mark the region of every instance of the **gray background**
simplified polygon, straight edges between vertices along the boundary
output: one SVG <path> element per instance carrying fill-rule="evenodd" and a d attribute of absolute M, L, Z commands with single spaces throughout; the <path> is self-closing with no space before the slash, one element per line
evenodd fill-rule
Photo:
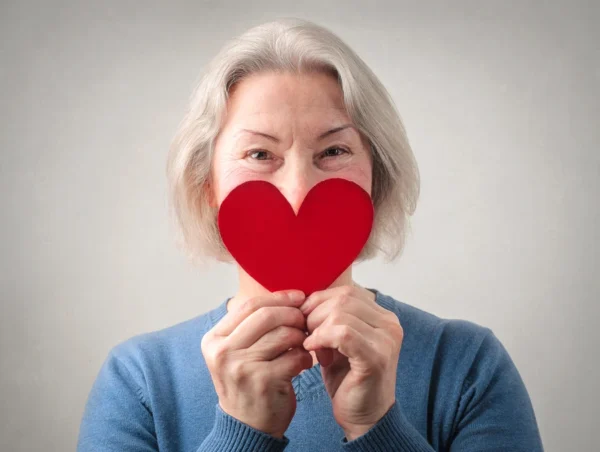
<path fill-rule="evenodd" d="M 2 209 L 0 275 L 1 286 L 0 451 L 73 451 L 86 398 L 100 366 L 112 346 L 136 334 L 163 328 L 210 310 L 236 291 L 236 275 L 232 266 L 191 267 L 175 247 L 167 213 L 165 166 L 167 148 L 201 68 L 227 39 L 263 21 L 284 15 L 313 19 L 340 35 L 364 58 L 391 92 L 403 117 L 422 174 L 422 194 L 404 256 L 395 265 L 376 260 L 355 267 L 355 280 L 442 317 L 467 319 L 491 328 L 508 349 L 529 390 L 547 451 L 597 451 L 599 357 L 597 324 L 600 289 L 598 270 L 600 102 L 599 2 L 405 2 L 292 1 L 232 2 L 112 2 L 3 2 L 0 11 L 0 83 L 1 122 L 0 201 Z"/>

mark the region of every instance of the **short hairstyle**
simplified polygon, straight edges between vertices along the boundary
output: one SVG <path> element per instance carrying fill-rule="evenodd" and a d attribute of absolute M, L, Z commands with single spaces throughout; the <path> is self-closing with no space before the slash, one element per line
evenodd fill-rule
<path fill-rule="evenodd" d="M 191 96 L 187 112 L 180 123 L 170 146 L 167 162 L 167 174 L 169 193 L 169 207 L 175 221 L 178 234 L 177 244 L 193 262 L 209 257 L 229 263 L 234 260 L 222 241 L 217 224 L 218 208 L 210 206 L 207 188 L 210 184 L 214 144 L 226 114 L 228 97 L 232 87 L 249 74 L 265 72 L 286 72 L 296 74 L 318 71 L 329 73 L 336 78 L 341 88 L 347 113 L 361 134 L 368 139 L 373 164 L 371 195 L 374 207 L 374 224 L 368 240 L 356 260 L 360 261 L 375 257 L 380 250 L 389 263 L 402 254 L 409 225 L 409 218 L 415 211 L 420 189 L 419 171 L 400 116 L 389 93 L 365 62 L 336 35 L 327 29 L 310 21 L 296 18 L 282 18 L 252 28 L 227 42 L 202 73 Z"/>

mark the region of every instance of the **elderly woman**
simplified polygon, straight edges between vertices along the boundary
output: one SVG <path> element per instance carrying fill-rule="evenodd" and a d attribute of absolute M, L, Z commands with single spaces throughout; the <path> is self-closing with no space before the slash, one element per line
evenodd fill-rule
<path fill-rule="evenodd" d="M 112 348 L 99 373 L 87 401 L 79 436 L 78 451 L 261 451 L 266 450 L 447 451 L 542 451 L 542 446 L 534 413 L 526 388 L 511 358 L 491 330 L 468 321 L 443 319 L 353 282 L 351 265 L 328 287 L 307 295 L 294 288 L 270 292 L 237 263 L 239 274 L 239 291 L 210 312 L 160 331 L 138 335 Z M 419 190 L 418 171 L 402 123 L 386 90 L 362 60 L 333 33 L 308 21 L 285 19 L 255 27 L 226 45 L 209 66 L 194 94 L 169 154 L 168 171 L 174 210 L 186 249 L 193 258 L 210 256 L 222 261 L 235 261 L 222 240 L 217 219 L 220 206 L 233 189 L 248 181 L 265 181 L 275 186 L 296 212 L 311 189 L 329 178 L 345 179 L 361 187 L 371 197 L 374 215 L 371 232 L 356 261 L 373 257 L 379 250 L 391 260 L 401 254 L 408 217 L 414 212 Z M 246 240 L 270 240 L 251 236 Z M 321 233 L 337 234 L 335 229 Z"/>

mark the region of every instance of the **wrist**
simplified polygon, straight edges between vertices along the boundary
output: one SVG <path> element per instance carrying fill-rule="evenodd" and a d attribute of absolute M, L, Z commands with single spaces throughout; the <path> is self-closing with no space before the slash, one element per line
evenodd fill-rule
<path fill-rule="evenodd" d="M 379 419 L 371 424 L 367 424 L 352 426 L 352 429 L 344 430 L 345 436 L 348 442 L 353 440 L 365 434 L 384 418 L 391 410 L 396 403 L 395 398 L 394 400 L 388 409 L 384 413 L 376 417 Z"/>
<path fill-rule="evenodd" d="M 365 426 L 362 428 L 351 431 L 345 431 L 345 436 L 348 442 L 349 442 L 367 433 L 375 424 L 369 426 Z"/>

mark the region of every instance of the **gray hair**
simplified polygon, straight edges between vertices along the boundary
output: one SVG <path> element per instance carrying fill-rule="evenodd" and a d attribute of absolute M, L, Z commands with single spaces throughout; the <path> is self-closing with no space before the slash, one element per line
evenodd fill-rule
<path fill-rule="evenodd" d="M 236 38 L 230 40 L 213 59 L 202 74 L 191 96 L 188 109 L 172 141 L 168 154 L 167 171 L 170 211 L 173 215 L 179 235 L 177 243 L 193 262 L 208 256 L 227 263 L 234 260 L 224 245 L 218 229 L 217 220 L 218 209 L 209 205 L 207 187 L 210 182 L 214 142 L 220 130 L 226 111 L 230 89 L 247 75 L 263 72 L 288 72 L 298 74 L 313 71 L 324 71 L 336 77 L 341 88 L 347 112 L 357 129 L 368 139 L 373 163 L 371 196 L 375 212 L 373 228 L 367 242 L 356 261 L 369 259 L 381 251 L 389 263 L 403 253 L 409 218 L 415 211 L 420 189 L 419 171 L 400 116 L 389 93 L 365 62 L 335 34 L 323 27 L 309 21 L 295 18 L 283 18 L 278 20 L 255 26 Z"/>

